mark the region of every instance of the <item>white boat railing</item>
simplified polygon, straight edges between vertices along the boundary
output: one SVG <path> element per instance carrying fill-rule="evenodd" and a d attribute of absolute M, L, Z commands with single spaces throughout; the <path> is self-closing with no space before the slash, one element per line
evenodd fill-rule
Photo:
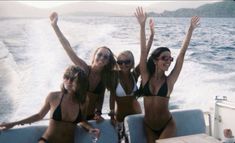
<path fill-rule="evenodd" d="M 211 112 L 203 112 L 204 114 L 204 118 L 206 116 L 207 119 L 205 119 L 206 126 L 207 128 L 206 133 L 211 136 L 212 136 L 212 117 Z"/>
<path fill-rule="evenodd" d="M 235 110 L 235 105 L 234 107 L 235 104 L 231 102 L 225 101 L 221 102 L 216 103 L 216 105 L 222 108 L 228 108 L 232 110 Z"/>
<path fill-rule="evenodd" d="M 223 98 L 218 98 L 216 97 L 214 112 L 214 118 L 213 131 L 212 135 L 216 138 L 220 140 L 222 140 L 224 139 L 223 130 L 226 129 L 231 129 L 234 134 L 235 132 L 235 121 L 234 123 L 235 117 L 235 103 L 233 102 L 229 102 L 227 99 L 227 97 L 223 96 Z"/>

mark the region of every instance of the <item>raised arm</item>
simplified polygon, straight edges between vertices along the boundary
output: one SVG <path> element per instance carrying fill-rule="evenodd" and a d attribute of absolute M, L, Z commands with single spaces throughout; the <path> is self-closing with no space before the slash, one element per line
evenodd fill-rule
<path fill-rule="evenodd" d="M 147 50 L 147 55 L 148 55 L 152 45 L 154 37 L 154 32 L 155 34 L 154 29 L 154 24 L 153 19 L 150 19 L 149 24 L 151 34 L 150 35 L 148 42 L 146 46 Z M 134 75 L 136 80 L 137 80 L 140 74 L 139 64 L 135 67 L 134 71 Z"/>
<path fill-rule="evenodd" d="M 55 12 L 53 12 L 50 16 L 51 24 L 58 38 L 66 52 L 74 64 L 79 66 L 81 68 L 85 70 L 86 71 L 88 71 L 88 67 L 86 63 L 80 58 L 78 57 L 72 48 L 69 42 L 63 34 L 59 28 L 57 24 L 58 20 L 58 14 Z"/>
<path fill-rule="evenodd" d="M 199 24 L 199 22 L 200 18 L 197 16 L 195 16 L 191 18 L 191 22 L 187 33 L 181 48 L 178 56 L 176 60 L 176 62 L 175 66 L 170 74 L 168 80 L 169 78 L 169 83 L 170 81 L 173 86 L 177 80 L 178 77 L 181 71 L 183 65 L 184 59 L 185 54 L 191 39 L 192 34 L 194 30 Z"/>
<path fill-rule="evenodd" d="M 0 124 L 0 131 L 2 130 L 6 130 L 12 128 L 17 125 L 32 124 L 30 123 L 36 122 L 42 119 L 43 119 L 43 117 L 47 114 L 50 109 L 50 105 L 48 100 L 49 100 L 50 95 L 49 95 L 46 100 L 44 105 L 39 112 L 27 118 L 23 119 L 22 120 L 8 123 L 4 123 Z"/>
<path fill-rule="evenodd" d="M 146 13 L 144 13 L 142 8 L 140 7 L 139 6 L 136 10 L 135 15 L 140 25 L 140 45 L 141 49 L 140 52 L 141 50 L 140 59 L 140 72 L 142 80 L 141 81 L 144 86 L 148 79 L 147 65 L 146 62 L 147 62 L 147 58 L 148 52 L 146 46 L 145 28 L 145 25 L 147 17 Z"/>
<path fill-rule="evenodd" d="M 154 23 L 153 19 L 150 19 L 149 24 L 151 34 L 150 35 L 147 45 L 147 52 L 149 55 L 149 52 L 153 42 L 155 32 L 154 29 Z"/>

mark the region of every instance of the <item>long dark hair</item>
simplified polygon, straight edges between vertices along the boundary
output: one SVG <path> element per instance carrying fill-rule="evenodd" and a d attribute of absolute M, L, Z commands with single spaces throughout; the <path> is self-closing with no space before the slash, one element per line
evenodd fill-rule
<path fill-rule="evenodd" d="M 112 76 L 113 69 L 117 66 L 116 64 L 116 60 L 114 55 L 112 51 L 107 47 L 106 46 L 102 46 L 102 47 L 97 48 L 95 52 L 94 53 L 92 61 L 92 63 L 94 62 L 96 53 L 100 50 L 99 49 L 103 48 L 108 50 L 110 53 L 109 57 L 109 61 L 107 65 L 105 65 L 101 73 L 101 76 L 102 80 L 107 88 L 107 86 L 109 86 L 111 81 L 109 80 Z"/>
<path fill-rule="evenodd" d="M 170 49 L 166 47 L 159 47 L 157 48 L 153 51 L 148 59 L 147 64 L 147 69 L 151 78 L 152 74 L 153 75 L 156 69 L 155 68 L 154 60 L 160 56 L 161 54 L 162 53 L 166 51 L 169 51 L 170 53 Z"/>
<path fill-rule="evenodd" d="M 73 66 L 70 66 L 66 69 L 63 77 L 64 79 L 68 77 L 73 78 L 74 78 L 73 84 L 77 84 L 74 86 L 76 87 L 74 91 L 76 101 L 83 104 L 85 102 L 86 98 L 86 93 L 88 89 L 88 77 L 85 73 L 80 67 L 72 65 Z M 63 94 L 64 94 L 68 92 L 65 88 L 63 84 L 62 83 L 61 90 Z"/>
<path fill-rule="evenodd" d="M 154 60 L 160 56 L 161 54 L 162 53 L 166 51 L 169 51 L 170 53 L 170 49 L 166 47 L 159 47 L 155 49 L 151 54 L 147 61 L 147 70 L 149 74 L 149 77 L 151 77 L 154 73 L 156 69 L 154 62 Z M 142 82 L 139 89 L 139 91 L 138 89 L 135 93 L 137 97 L 138 98 L 142 96 L 143 96 L 143 87 Z"/>

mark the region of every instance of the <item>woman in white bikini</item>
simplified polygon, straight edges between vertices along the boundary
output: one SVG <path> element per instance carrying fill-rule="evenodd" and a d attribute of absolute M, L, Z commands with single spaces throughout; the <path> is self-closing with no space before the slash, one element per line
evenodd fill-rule
<path fill-rule="evenodd" d="M 140 105 L 138 101 L 137 100 L 137 95 L 136 93 L 138 89 L 137 85 L 137 81 L 140 74 L 139 69 L 139 65 L 138 65 L 134 68 L 135 64 L 134 59 L 134 57 L 131 51 L 127 50 L 120 53 L 117 57 L 117 63 L 119 67 L 119 70 L 115 71 L 113 76 L 112 77 L 113 82 L 112 82 L 110 102 L 110 113 L 112 124 L 116 127 L 119 132 L 119 137 L 120 141 L 124 137 L 125 137 L 124 131 L 124 127 L 123 123 L 124 119 L 127 115 L 138 114 L 142 113 Z M 154 36 L 154 24 L 153 20 L 150 20 L 149 24 L 151 33 L 149 39 L 147 47 L 149 52 Z M 115 102 L 117 106 L 115 111 Z"/>

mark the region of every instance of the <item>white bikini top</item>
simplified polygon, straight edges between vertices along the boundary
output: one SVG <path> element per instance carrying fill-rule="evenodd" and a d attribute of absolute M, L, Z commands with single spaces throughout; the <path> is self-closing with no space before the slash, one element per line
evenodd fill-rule
<path fill-rule="evenodd" d="M 134 82 L 134 86 L 132 92 L 130 94 L 126 94 L 126 93 L 120 82 L 120 80 L 118 80 L 118 83 L 116 89 L 116 96 L 121 97 L 126 96 L 130 96 L 134 95 L 134 92 L 137 91 L 138 88 L 136 83 L 135 79 L 131 73 Z"/>

